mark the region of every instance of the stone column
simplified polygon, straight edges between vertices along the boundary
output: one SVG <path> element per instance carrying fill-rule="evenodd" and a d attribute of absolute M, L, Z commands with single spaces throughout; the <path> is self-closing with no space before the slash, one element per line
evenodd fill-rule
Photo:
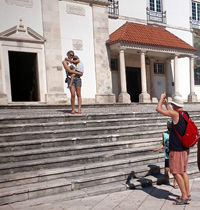
<path fill-rule="evenodd" d="M 171 97 L 170 87 L 171 85 L 169 76 L 171 64 L 170 66 L 171 62 L 171 60 L 166 60 L 165 64 L 166 68 L 165 67 L 166 75 L 166 93 L 168 97 L 168 101 L 171 101 L 172 100 Z"/>
<path fill-rule="evenodd" d="M 121 91 L 118 97 L 118 102 L 125 103 L 129 103 L 131 102 L 130 97 L 130 96 L 127 92 L 126 76 L 125 67 L 125 63 L 124 50 L 122 49 L 121 48 L 119 53 L 120 67 L 120 81 Z"/>
<path fill-rule="evenodd" d="M 151 79 L 151 95 L 152 101 L 153 103 L 157 103 L 158 101 L 157 97 L 155 95 L 155 84 L 154 69 L 154 59 L 150 59 L 150 65 Z"/>
<path fill-rule="evenodd" d="M 180 80 L 179 76 L 178 61 L 178 55 L 176 54 L 174 58 L 174 85 L 175 91 L 174 96 L 181 96 L 180 92 L 179 91 L 179 78 Z"/>
<path fill-rule="evenodd" d="M 165 71 L 166 69 L 166 93 L 169 97 L 170 95 L 170 84 L 171 86 L 170 81 L 169 75 L 170 69 L 170 64 L 171 64 L 170 60 L 166 60 L 165 64 L 166 66 Z"/>
<path fill-rule="evenodd" d="M 188 96 L 188 102 L 197 102 L 197 95 L 195 94 L 194 87 L 194 58 L 192 55 L 190 58 L 190 94 Z"/>
<path fill-rule="evenodd" d="M 109 40 L 108 19 L 108 11 L 107 4 L 104 5 L 92 4 L 93 16 L 93 20 L 94 52 L 95 63 L 96 79 L 96 89 L 95 102 L 98 103 L 116 103 L 115 96 L 112 92 L 112 85 L 111 72 L 108 57 L 108 49 L 107 51 L 105 40 Z"/>
<path fill-rule="evenodd" d="M 142 51 L 141 54 L 141 80 L 142 88 L 142 92 L 139 96 L 139 102 L 151 103 L 149 102 L 151 102 L 150 97 L 150 96 L 147 92 L 147 88 L 146 73 L 145 58 L 145 52 Z"/>
<path fill-rule="evenodd" d="M 63 70 L 62 63 L 61 40 L 60 23 L 59 14 L 59 1 L 55 0 L 41 0 L 42 9 L 43 29 L 43 33 L 45 40 L 46 38 L 44 53 L 45 51 L 46 69 L 47 83 L 47 87 L 46 102 L 54 104 L 55 103 L 62 103 L 67 101 L 67 97 L 65 93 L 64 92 L 64 85 Z"/>

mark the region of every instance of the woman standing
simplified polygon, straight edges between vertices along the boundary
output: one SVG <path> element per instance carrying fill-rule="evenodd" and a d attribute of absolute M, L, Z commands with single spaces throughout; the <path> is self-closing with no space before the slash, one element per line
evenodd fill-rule
<path fill-rule="evenodd" d="M 81 114 L 81 106 L 82 102 L 81 91 L 82 82 L 81 77 L 83 74 L 83 65 L 79 58 L 74 60 L 73 61 L 74 56 L 74 52 L 71 50 L 67 52 L 67 57 L 62 63 L 66 71 L 67 75 L 67 83 L 70 84 L 71 80 L 71 74 L 75 74 L 77 76 L 75 76 L 71 86 L 70 88 L 71 98 L 72 114 L 75 114 L 75 91 L 77 96 L 78 102 L 78 114 Z M 75 70 L 71 70 L 74 69 L 70 66 L 74 65 L 75 66 Z M 79 72 L 78 67 L 79 65 L 80 70 Z M 76 70 L 77 68 L 77 72 Z"/>

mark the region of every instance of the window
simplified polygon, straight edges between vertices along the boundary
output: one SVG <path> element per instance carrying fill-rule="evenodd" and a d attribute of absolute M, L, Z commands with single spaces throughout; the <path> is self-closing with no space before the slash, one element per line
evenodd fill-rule
<path fill-rule="evenodd" d="M 162 0 L 149 0 L 149 7 L 147 7 L 147 20 L 150 21 L 162 23 L 166 23 L 166 11 L 163 12 L 162 5 Z"/>
<path fill-rule="evenodd" d="M 196 29 L 200 29 L 200 3 L 198 2 L 192 1 L 192 17 L 190 17 L 191 27 L 192 28 Z"/>
<path fill-rule="evenodd" d="M 161 4 L 161 0 L 150 0 L 150 10 L 152 11 L 161 12 L 162 11 L 161 7 L 162 9 Z"/>
<path fill-rule="evenodd" d="M 198 67 L 194 69 L 194 75 L 195 85 L 200 85 L 200 67 Z"/>
<path fill-rule="evenodd" d="M 111 70 L 114 71 L 118 71 L 117 59 L 111 59 L 111 64 L 110 62 L 111 68 Z"/>
<path fill-rule="evenodd" d="M 164 74 L 164 64 L 162 63 L 154 63 L 154 74 Z"/>
<path fill-rule="evenodd" d="M 200 3 L 196 2 L 192 2 L 192 20 L 196 20 L 199 21 L 200 19 Z"/>
<path fill-rule="evenodd" d="M 109 4 L 110 3 L 108 7 L 108 13 L 111 15 L 118 16 L 119 14 L 119 7 L 118 6 L 119 4 L 117 0 L 108 0 Z"/>

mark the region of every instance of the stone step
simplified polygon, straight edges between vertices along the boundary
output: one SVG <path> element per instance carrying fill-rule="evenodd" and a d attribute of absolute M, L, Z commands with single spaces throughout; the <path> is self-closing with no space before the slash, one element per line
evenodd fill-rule
<path fill-rule="evenodd" d="M 164 160 L 163 158 L 163 162 L 159 162 L 152 164 L 138 166 L 132 167 L 134 166 L 131 166 L 127 168 L 119 169 L 109 172 L 104 172 L 96 173 L 85 175 L 80 176 L 70 179 L 72 183 L 72 190 L 76 190 L 89 187 L 94 186 L 98 183 L 98 185 L 115 182 L 121 181 L 125 184 L 134 178 L 138 178 L 145 177 L 151 175 L 156 175 L 161 173 L 161 168 L 164 169 Z M 188 165 L 188 169 L 189 171 L 191 167 L 192 168 L 197 170 L 196 159 L 197 158 L 190 158 L 190 160 Z"/>
<path fill-rule="evenodd" d="M 80 145 L 67 146 L 53 147 L 37 149 L 27 150 L 16 151 L 8 152 L 4 152 L 0 153 L 0 163 L 19 162 L 25 160 L 36 160 L 46 158 L 51 158 L 56 157 L 54 158 L 65 156 L 71 156 L 85 154 L 103 152 L 115 150 L 122 150 L 127 149 L 136 148 L 134 152 L 135 156 L 140 155 L 140 148 L 142 145 L 144 155 L 145 153 L 149 151 L 148 147 L 152 148 L 152 147 L 156 148 L 161 143 L 161 139 L 159 140 L 155 138 L 153 139 L 149 139 L 145 141 L 144 139 L 140 140 L 129 140 L 123 141 L 109 142 L 92 144 Z M 144 149 L 147 148 L 146 150 Z"/>
<path fill-rule="evenodd" d="M 37 113 L 35 109 L 36 114 L 34 116 L 31 112 L 31 114 L 21 113 L 17 116 L 16 113 L 12 114 L 12 112 L 9 117 L 6 111 L 5 117 L 4 115 L 0 116 L 0 125 L 13 124 L 11 125 L 18 124 L 24 124 L 39 123 L 68 122 L 79 121 L 100 120 L 114 119 L 133 118 L 145 118 L 147 119 L 156 117 L 161 119 L 163 120 L 168 118 L 161 115 L 156 112 L 123 112 L 120 108 L 120 113 L 117 109 L 115 114 L 114 112 L 107 113 L 95 113 L 76 115 L 71 115 L 71 114 L 61 110 L 57 110 L 56 114 L 55 111 L 50 114 L 46 114 L 45 112 L 41 112 Z M 189 111 L 190 116 L 193 120 L 198 119 L 199 119 L 199 112 L 195 111 Z"/>
<path fill-rule="evenodd" d="M 163 151 L 162 153 L 158 153 L 151 155 L 142 156 L 134 157 L 130 158 L 116 159 L 100 162 L 92 163 L 78 164 L 66 167 L 57 168 L 57 167 L 50 169 L 49 168 L 37 170 L 28 171 L 24 172 L 16 173 L 1 175 L 0 178 L 0 188 L 2 187 L 6 187 L 14 185 L 19 185 L 23 183 L 31 183 L 39 181 L 49 180 L 57 178 L 65 178 L 90 174 L 101 172 L 106 172 L 118 169 L 120 169 L 128 167 L 135 167 L 143 165 L 152 163 L 156 163 L 160 161 L 163 161 L 164 155 Z"/>
<path fill-rule="evenodd" d="M 168 118 L 160 116 L 155 117 L 149 116 L 144 118 L 140 116 L 139 118 L 134 117 L 129 114 L 125 114 L 121 116 L 121 114 L 116 118 L 109 118 L 107 114 L 106 117 L 108 118 L 97 119 L 93 120 L 88 117 L 86 118 L 88 119 L 72 119 L 72 116 L 70 116 L 71 120 L 67 119 L 66 121 L 65 117 L 58 117 L 60 118 L 55 117 L 55 119 L 51 116 L 53 119 L 50 120 L 49 118 L 45 120 L 45 117 L 41 118 L 38 120 L 34 118 L 32 120 L 28 118 L 28 122 L 24 122 L 24 120 L 22 119 L 18 119 L 17 123 L 13 123 L 14 119 L 9 119 L 11 120 L 5 119 L 6 120 L 0 119 L 0 124 L 2 124 L 0 128 L 0 133 L 8 133 L 17 132 L 32 131 L 36 130 L 39 131 L 49 129 L 49 130 L 53 130 L 71 128 L 78 128 L 76 127 L 83 128 L 92 127 L 109 126 L 110 124 L 115 125 L 123 125 L 144 124 L 150 122 L 148 121 L 152 121 L 155 123 L 166 123 L 166 122 Z M 191 118 L 196 122 L 197 120 L 199 125 L 200 123 L 198 120 L 200 115 L 192 115 Z"/>
<path fill-rule="evenodd" d="M 56 179 L 58 180 L 54 180 L 43 182 L 30 184 L 17 186 L 6 188 L 0 189 L 0 205 L 9 204 L 15 202 L 22 201 L 30 199 L 38 198 L 42 196 L 45 196 L 60 193 L 68 191 L 71 191 L 71 182 L 65 179 Z"/>
<path fill-rule="evenodd" d="M 0 123 L 1 125 L 10 124 L 12 121 L 12 124 L 19 124 L 38 123 L 59 122 L 85 121 L 92 120 L 100 120 L 113 119 L 134 118 L 143 118 L 156 117 L 166 119 L 168 118 L 160 115 L 156 112 L 148 112 L 144 113 L 138 112 L 124 112 L 122 111 L 114 113 L 98 113 L 84 114 L 74 115 L 67 113 L 63 113 L 59 114 L 59 109 L 56 114 L 48 114 L 40 113 L 35 116 L 29 115 L 31 116 L 24 114 L 26 115 L 12 116 L 14 115 L 8 116 L 6 113 L 6 117 L 2 116 L 0 118 Z"/>
<path fill-rule="evenodd" d="M 147 139 L 145 143 L 144 138 L 142 141 L 138 140 L 137 141 L 133 140 L 121 141 L 112 142 L 98 143 L 82 145 L 77 145 L 54 147 L 45 148 L 28 150 L 5 152 L 0 153 L 0 163 L 17 162 L 17 161 L 30 160 L 46 158 L 52 157 L 67 156 L 85 154 L 92 153 L 115 150 L 121 150 L 131 148 L 137 148 L 141 146 L 145 147 L 154 145 L 154 147 L 161 143 L 161 138 L 160 141 L 157 139 Z"/>
<path fill-rule="evenodd" d="M 161 140 L 161 134 L 164 130 L 158 130 L 154 131 L 150 131 L 142 133 L 141 132 L 131 133 L 125 133 L 100 135 L 88 136 L 74 138 L 74 137 L 59 138 L 41 139 L 25 140 L 21 141 L 1 142 L 0 143 L 0 152 L 4 152 L 17 151 L 26 150 L 39 149 L 51 147 L 70 146 L 81 145 L 90 144 L 90 145 L 94 144 L 98 142 L 100 144 L 108 142 L 128 141 L 133 140 L 135 145 L 139 145 L 143 146 L 141 144 L 153 141 L 153 142 L 157 140 Z M 146 138 L 144 139 L 145 136 L 151 136 L 151 138 Z"/>
<path fill-rule="evenodd" d="M 145 155 L 153 153 L 152 149 L 156 146 L 152 146 L 147 148 L 145 147 L 124 149 L 122 150 L 114 150 L 101 152 L 91 153 L 79 155 L 68 156 L 54 157 L 46 158 L 31 160 L 25 160 L 18 162 L 2 163 L 0 166 L 0 170 L 1 174 L 16 173 L 16 172 L 32 170 L 36 170 L 44 168 L 51 168 L 67 166 L 71 166 L 75 164 L 78 164 L 100 162 L 110 160 L 119 159 L 129 157 L 133 157 L 136 155 L 140 155 L 140 153 L 144 153 Z"/>
<path fill-rule="evenodd" d="M 160 173 L 160 169 L 161 163 L 155 165 L 150 165 L 145 176 L 141 177 L 137 177 L 137 172 L 133 173 L 130 168 L 125 168 L 114 172 L 93 174 L 92 175 L 80 176 L 79 177 L 66 180 L 67 179 L 61 179 L 49 181 L 33 184 L 24 185 L 12 187 L 5 188 L 0 190 L 0 205 L 13 202 L 36 198 L 43 196 L 50 195 L 55 193 L 64 192 L 72 190 L 75 191 L 81 196 L 82 192 L 78 193 L 81 188 L 82 190 L 95 188 L 97 186 L 102 189 L 106 186 L 108 186 L 107 190 L 105 188 L 104 193 L 108 192 L 109 185 L 118 184 L 120 183 L 130 189 L 141 187 L 145 187 L 150 185 L 161 184 L 165 183 L 164 175 Z M 193 175 L 194 176 L 198 176 L 199 171 L 198 171 L 197 167 L 192 167 L 192 171 L 188 171 L 189 176 Z M 135 169 L 139 171 L 139 166 Z M 16 194 L 16 197 L 12 196 Z M 119 190 L 118 186 L 117 192 Z"/>
<path fill-rule="evenodd" d="M 102 172 L 106 173 L 110 171 L 115 171 L 124 168 L 137 168 L 141 166 L 146 168 L 146 165 L 161 164 L 164 168 L 164 152 L 162 151 L 159 153 L 154 153 L 150 155 L 135 156 L 121 159 L 104 160 L 103 162 L 87 163 L 89 162 L 83 163 L 78 163 L 74 165 L 68 166 L 64 166 L 58 169 L 58 164 L 53 168 L 51 169 L 43 167 L 43 169 L 37 170 L 32 169 L 28 171 L 24 172 L 18 172 L 18 173 L 13 170 L 11 174 L 1 175 L 0 180 L 0 187 L 6 187 L 28 183 L 43 181 L 59 178 L 67 178 L 76 176 L 80 176 Z M 196 152 L 197 148 L 192 148 L 190 154 L 190 158 L 188 162 L 196 164 L 197 158 Z"/>
<path fill-rule="evenodd" d="M 114 192 L 118 192 L 122 191 L 127 190 L 127 187 L 123 184 L 121 182 L 117 182 L 115 183 L 111 183 L 104 185 L 97 186 L 99 185 L 97 185 L 93 187 L 82 189 L 80 190 L 67 192 L 53 195 L 41 197 L 36 199 L 26 200 L 28 201 L 19 202 L 15 203 L 14 206 L 16 209 L 20 209 L 23 206 L 24 209 L 29 208 L 31 206 L 36 209 L 37 209 L 38 205 L 47 204 L 56 202 L 60 202 L 64 201 L 71 200 L 93 196 L 97 195 L 110 193 Z"/>
<path fill-rule="evenodd" d="M 30 139 L 28 140 L 35 139 L 40 139 L 55 138 L 74 137 L 72 138 L 78 137 L 92 135 L 97 135 L 114 134 L 125 133 L 138 132 L 140 131 L 144 133 L 144 129 L 147 133 L 147 131 L 158 130 L 166 130 L 166 124 L 161 124 L 163 123 L 157 124 L 155 124 L 151 123 L 153 124 L 138 125 L 134 125 L 114 126 L 99 127 L 87 128 L 84 129 L 80 128 L 73 129 L 55 130 L 38 131 L 30 132 L 26 132 L 22 133 L 22 132 L 17 133 L 4 134 L 0 134 L 0 142 L 20 141 Z"/>
<path fill-rule="evenodd" d="M 113 126 L 134 125 L 139 125 L 149 124 L 149 120 L 151 123 L 153 120 L 154 124 L 162 123 L 166 125 L 167 118 L 155 117 L 153 118 L 125 118 L 121 119 L 119 118 L 115 119 L 91 120 L 73 121 L 61 122 L 54 122 L 38 123 L 34 122 L 34 123 L 9 124 L 1 125 L 0 129 L 0 133 L 4 133 L 23 132 L 31 132 L 37 130 L 37 131 L 52 130 L 72 129 L 76 128 L 80 128 L 85 129 L 83 128 L 98 127 L 106 127 L 111 125 Z"/>
<path fill-rule="evenodd" d="M 50 202 L 54 203 L 55 202 L 60 202 L 70 200 L 74 200 L 74 198 L 84 198 L 89 196 L 93 196 L 102 194 L 106 194 L 128 190 L 130 190 L 129 185 L 125 185 L 123 181 L 118 181 L 120 182 L 109 183 L 102 185 L 98 185 L 91 187 L 89 187 L 78 190 L 62 193 L 54 195 L 46 196 L 34 199 L 28 200 L 22 203 L 23 202 L 18 202 L 14 205 L 16 209 L 20 209 L 20 208 L 23 204 L 23 208 L 27 208 L 31 206 L 36 209 L 38 205 L 47 204 Z M 150 175 L 145 177 L 139 178 L 134 178 L 136 179 L 131 181 L 134 187 L 132 188 L 142 188 L 151 185 L 155 185 L 165 183 L 164 174 L 158 174 L 152 176 Z M 195 170 L 189 171 L 188 170 L 189 177 L 192 177 L 195 173 L 197 177 L 198 175 L 199 177 L 199 171 L 194 169 Z M 173 182 L 173 178 L 171 174 L 170 177 L 171 183 Z"/>

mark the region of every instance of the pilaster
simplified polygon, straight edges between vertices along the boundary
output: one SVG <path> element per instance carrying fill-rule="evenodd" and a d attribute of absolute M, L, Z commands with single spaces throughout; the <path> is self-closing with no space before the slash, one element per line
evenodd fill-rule
<path fill-rule="evenodd" d="M 108 17 L 107 6 L 94 4 L 95 5 L 92 5 L 93 12 L 94 42 L 94 50 L 96 78 L 96 95 L 95 97 L 96 103 L 116 103 L 115 96 L 112 92 L 112 83 L 111 74 L 108 57 L 108 52 L 106 46 L 105 40 L 108 40 L 109 38 L 108 21 Z"/>
<path fill-rule="evenodd" d="M 41 0 L 42 6 L 43 24 L 44 36 L 46 40 L 45 45 L 45 52 L 46 68 L 47 82 L 47 86 L 46 103 L 63 103 L 67 101 L 67 97 L 65 93 L 64 92 L 64 82 L 63 73 L 62 62 L 61 43 L 60 36 L 61 38 L 60 26 L 59 21 L 60 23 L 59 14 L 59 1 L 55 0 Z"/>

